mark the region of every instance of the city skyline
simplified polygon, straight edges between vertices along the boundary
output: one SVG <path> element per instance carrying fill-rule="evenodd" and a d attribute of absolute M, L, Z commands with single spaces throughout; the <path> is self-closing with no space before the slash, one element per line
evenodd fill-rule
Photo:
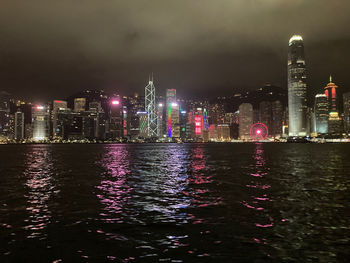
<path fill-rule="evenodd" d="M 5 36 L 0 53 L 0 72 L 1 90 L 6 90 L 18 98 L 47 100 L 59 97 L 64 98 L 73 93 L 88 89 L 101 89 L 111 92 L 118 90 L 122 94 L 130 95 L 134 92 L 142 93 L 145 79 L 153 71 L 157 80 L 157 85 L 160 93 L 165 93 L 166 89 L 177 89 L 180 97 L 215 97 L 217 93 L 227 97 L 236 90 L 254 90 L 268 82 L 287 89 L 286 59 L 287 55 L 286 41 L 294 34 L 300 34 L 304 38 L 308 64 L 309 98 L 313 98 L 325 84 L 329 74 L 333 75 L 344 92 L 349 91 L 350 84 L 347 75 L 350 54 L 347 48 L 349 41 L 347 8 L 350 4 L 345 1 L 335 4 L 321 0 L 295 1 L 288 3 L 278 0 L 267 1 L 222 1 L 220 5 L 206 2 L 201 5 L 178 1 L 170 6 L 158 1 L 147 3 L 102 3 L 90 0 L 84 6 L 68 1 L 51 5 L 41 1 L 18 5 L 17 1 L 7 1 L 1 11 L 1 32 Z M 324 18 L 330 14 L 338 14 L 330 20 Z M 73 17 L 72 12 L 76 11 L 78 15 Z"/>

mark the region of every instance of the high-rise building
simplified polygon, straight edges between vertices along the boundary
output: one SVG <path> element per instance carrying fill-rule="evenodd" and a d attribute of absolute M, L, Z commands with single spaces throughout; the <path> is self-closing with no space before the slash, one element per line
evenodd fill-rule
<path fill-rule="evenodd" d="M 0 140 L 7 140 L 10 132 L 10 94 L 6 93 L 8 92 L 1 91 L 0 94 Z"/>
<path fill-rule="evenodd" d="M 343 94 L 343 101 L 344 119 L 344 129 L 347 134 L 349 134 L 350 132 L 350 92 L 348 92 Z"/>
<path fill-rule="evenodd" d="M 35 141 L 39 141 L 48 139 L 49 135 L 49 113 L 47 107 L 41 105 L 37 105 L 33 107 L 32 112 L 33 135 L 33 140 Z"/>
<path fill-rule="evenodd" d="M 167 111 L 168 119 L 168 137 L 171 138 L 180 138 L 180 108 L 178 103 L 174 102 L 173 102 L 168 105 L 168 113 Z"/>
<path fill-rule="evenodd" d="M 328 102 L 327 98 L 325 94 L 317 94 L 315 97 L 314 114 L 315 112 L 315 132 L 318 134 L 327 134 L 328 132 L 328 118 L 329 120 Z"/>
<path fill-rule="evenodd" d="M 59 100 L 55 100 L 53 101 L 52 118 L 52 134 L 54 138 L 57 137 L 61 137 L 63 129 L 62 125 L 63 124 L 58 122 L 58 112 L 63 112 L 67 111 L 67 102 L 65 101 Z M 59 126 L 61 127 L 58 127 Z"/>
<path fill-rule="evenodd" d="M 17 111 L 15 114 L 15 123 L 14 136 L 15 140 L 20 140 L 24 139 L 24 125 L 25 127 L 24 120 L 24 113 L 20 111 Z"/>
<path fill-rule="evenodd" d="M 271 102 L 267 101 L 261 101 L 259 105 L 259 119 L 261 123 L 265 124 L 268 128 L 268 130 L 271 131 L 272 129 L 271 125 L 272 123 L 272 106 Z M 272 135 L 269 131 L 269 135 L 269 136 Z"/>
<path fill-rule="evenodd" d="M 329 82 L 325 88 L 325 94 L 328 101 L 329 112 L 328 127 L 328 132 L 330 135 L 337 136 L 341 136 L 342 132 L 342 120 L 339 113 L 339 102 L 338 98 L 337 93 L 338 86 L 335 85 L 332 80 L 332 79 L 331 75 L 330 78 Z"/>
<path fill-rule="evenodd" d="M 121 138 L 123 133 L 122 116 L 122 108 L 121 101 L 119 97 L 115 97 L 117 98 L 113 98 L 110 102 L 110 111 L 109 130 L 109 138 L 115 140 L 113 139 Z"/>
<path fill-rule="evenodd" d="M 137 115 L 139 119 L 139 137 L 144 138 L 148 137 L 148 112 L 137 112 Z"/>
<path fill-rule="evenodd" d="M 253 107 L 251 104 L 247 103 L 244 103 L 239 106 L 239 118 L 238 116 L 239 122 L 239 135 L 240 139 L 247 140 L 245 139 L 250 139 L 250 129 L 253 124 Z"/>
<path fill-rule="evenodd" d="M 163 101 L 158 103 L 157 112 L 157 136 L 159 137 L 163 137 L 164 133 L 164 117 L 165 109 Z"/>
<path fill-rule="evenodd" d="M 278 100 L 271 103 L 272 110 L 272 120 L 271 127 L 269 132 L 271 135 L 272 136 L 276 138 L 282 137 L 282 133 L 283 117 L 283 104 L 281 103 L 282 102 Z"/>
<path fill-rule="evenodd" d="M 153 83 L 153 75 L 151 80 L 150 78 L 148 85 L 145 88 L 145 111 L 148 112 L 148 122 L 147 129 L 148 137 L 157 137 L 157 119 L 156 106 L 155 91 L 155 87 Z"/>
<path fill-rule="evenodd" d="M 339 114 L 339 101 L 337 97 L 337 92 L 338 86 L 335 85 L 332 80 L 332 76 L 330 76 L 329 82 L 325 88 L 325 94 L 328 101 L 329 108 L 329 112 L 338 112 Z"/>
<path fill-rule="evenodd" d="M 223 141 L 229 141 L 230 139 L 230 126 L 227 124 L 218 124 L 217 127 L 217 136 L 218 140 Z"/>
<path fill-rule="evenodd" d="M 74 101 L 74 112 L 78 112 L 85 111 L 86 105 L 86 98 L 75 98 Z"/>
<path fill-rule="evenodd" d="M 167 89 L 166 94 L 166 109 L 167 133 L 167 137 L 171 138 L 172 136 L 172 115 L 171 117 L 172 110 L 173 105 L 174 107 L 178 106 L 177 102 L 176 101 L 176 89 Z"/>
<path fill-rule="evenodd" d="M 288 97 L 289 119 L 289 136 L 308 136 L 307 125 L 307 93 L 306 74 L 306 70 L 304 50 L 304 46 L 302 37 L 298 35 L 294 35 L 289 41 L 288 64 Z"/>

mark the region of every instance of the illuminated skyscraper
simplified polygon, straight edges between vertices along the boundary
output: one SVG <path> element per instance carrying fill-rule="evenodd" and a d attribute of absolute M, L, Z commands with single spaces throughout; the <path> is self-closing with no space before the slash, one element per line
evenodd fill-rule
<path fill-rule="evenodd" d="M 156 106 L 155 91 L 155 87 L 153 83 L 153 75 L 151 80 L 150 78 L 148 85 L 145 88 L 145 111 L 148 112 L 147 131 L 148 137 L 157 137 L 157 121 Z"/>
<path fill-rule="evenodd" d="M 239 106 L 239 135 L 240 139 L 250 139 L 250 129 L 253 124 L 253 106 L 250 104 L 248 103 L 244 103 Z"/>
<path fill-rule="evenodd" d="M 338 86 L 337 86 L 332 82 L 332 78 L 330 75 L 330 81 L 325 88 L 325 94 L 327 98 L 328 102 L 329 111 L 328 128 L 328 133 L 332 135 L 339 136 L 341 135 L 342 131 L 342 120 L 339 115 L 339 101 L 337 97 L 337 92 Z"/>
<path fill-rule="evenodd" d="M 67 103 L 66 101 L 58 100 L 54 100 L 53 103 L 52 118 L 53 128 L 52 126 L 53 135 L 54 139 L 56 137 L 62 137 L 63 135 L 63 131 L 64 129 L 62 119 L 58 120 L 58 117 L 62 115 L 58 113 L 66 112 L 67 110 Z"/>
<path fill-rule="evenodd" d="M 327 98 L 325 94 L 317 94 L 315 97 L 314 114 L 315 112 L 315 130 L 317 134 L 327 134 L 328 132 L 328 117 L 329 119 L 328 103 Z"/>
<path fill-rule="evenodd" d="M 32 112 L 33 136 L 33 140 L 35 141 L 39 141 L 48 139 L 49 135 L 49 113 L 46 107 L 41 105 L 38 105 L 33 107 Z"/>
<path fill-rule="evenodd" d="M 269 132 L 272 136 L 277 137 L 277 138 L 282 136 L 282 132 L 283 114 L 283 107 L 282 103 L 278 100 L 273 102 L 272 103 L 272 122 L 271 127 Z"/>
<path fill-rule="evenodd" d="M 174 89 L 167 89 L 166 94 L 166 108 L 167 130 L 167 135 L 169 138 L 173 137 L 173 133 L 176 122 L 176 118 L 179 119 L 176 113 L 178 112 L 179 114 L 179 106 L 176 102 L 176 90 Z M 173 107 L 174 109 L 175 112 L 173 112 Z"/>
<path fill-rule="evenodd" d="M 344 119 L 344 128 L 345 132 L 349 134 L 350 132 L 350 92 L 348 92 L 343 94 L 343 101 Z"/>
<path fill-rule="evenodd" d="M 337 92 L 338 86 L 334 85 L 336 84 L 332 82 L 332 76 L 331 75 L 329 81 L 330 81 L 324 89 L 325 89 L 325 94 L 328 101 L 329 108 L 329 112 L 339 112 L 339 104 L 338 106 L 339 101 L 337 97 Z"/>
<path fill-rule="evenodd" d="M 15 140 L 20 140 L 24 139 L 24 113 L 20 111 L 17 111 L 15 114 L 15 127 L 14 134 Z"/>
<path fill-rule="evenodd" d="M 139 119 L 139 137 L 144 138 L 148 137 L 148 113 L 146 112 L 137 112 L 137 115 Z"/>
<path fill-rule="evenodd" d="M 306 69 L 304 51 L 304 46 L 302 37 L 298 35 L 294 35 L 289 41 L 288 64 L 288 97 L 289 119 L 289 136 L 308 136 L 307 127 L 307 94 L 306 73 Z"/>
<path fill-rule="evenodd" d="M 110 107 L 109 132 L 109 138 L 115 140 L 113 139 L 121 138 L 123 133 L 122 117 L 122 105 L 121 101 L 119 97 L 111 99 L 110 103 Z"/>

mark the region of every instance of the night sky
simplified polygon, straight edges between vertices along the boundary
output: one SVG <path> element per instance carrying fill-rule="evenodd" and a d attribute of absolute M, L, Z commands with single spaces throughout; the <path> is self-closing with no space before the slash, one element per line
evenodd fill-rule
<path fill-rule="evenodd" d="M 58 0 L 54 1 L 40 0 L 2 0 L 0 10 L 0 90 L 5 90 L 20 98 L 35 100 L 61 99 L 84 89 L 103 89 L 109 92 L 118 92 L 123 95 L 132 95 L 134 91 L 142 94 L 150 73 L 154 73 L 157 94 L 164 93 L 166 88 L 176 88 L 179 95 L 193 97 L 232 95 L 235 90 L 253 90 L 268 82 L 287 88 L 287 51 L 289 38 L 294 34 L 301 34 L 304 40 L 308 71 L 310 93 L 321 92 L 331 73 L 342 91 L 350 91 L 350 0 L 172 0 L 122 0 Z"/>

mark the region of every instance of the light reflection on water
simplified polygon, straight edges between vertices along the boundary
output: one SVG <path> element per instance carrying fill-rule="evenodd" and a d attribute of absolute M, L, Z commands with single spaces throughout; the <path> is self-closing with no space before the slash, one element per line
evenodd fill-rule
<path fill-rule="evenodd" d="M 24 175 L 26 179 L 27 194 L 25 196 L 27 199 L 27 205 L 26 209 L 28 213 L 28 217 L 25 221 L 24 228 L 28 233 L 27 238 L 43 238 L 48 235 L 43 231 L 48 225 L 50 223 L 51 213 L 50 209 L 48 205 L 49 200 L 57 191 L 55 187 L 55 183 L 52 177 L 52 168 L 53 170 L 51 147 L 43 145 L 45 146 L 32 146 L 30 151 L 27 152 L 26 157 L 26 168 L 24 172 Z"/>
<path fill-rule="evenodd" d="M 132 191 L 132 186 L 127 182 L 127 178 L 130 174 L 129 161 L 128 153 L 124 146 L 113 145 L 115 146 L 106 146 L 106 151 L 102 157 L 100 164 L 104 169 L 104 172 L 101 176 L 101 183 L 97 187 L 102 193 L 97 195 L 104 207 L 103 212 L 99 214 L 104 222 L 111 223 L 123 223 L 123 208 L 130 198 L 129 192 Z"/>
<path fill-rule="evenodd" d="M 9 174 L 0 178 L 0 233 L 4 238 L 0 244 L 0 262 L 20 262 L 35 255 L 35 261 L 100 262 L 108 261 L 125 262 L 283 262 L 346 262 L 350 232 L 350 215 L 347 208 L 350 202 L 348 192 L 350 184 L 350 157 L 344 145 L 258 144 L 207 144 L 81 145 L 41 145 L 13 146 L 13 151 L 25 153 L 24 158 L 11 158 L 10 164 L 0 167 L 2 174 Z M 0 150 L 0 158 L 7 155 Z"/>

